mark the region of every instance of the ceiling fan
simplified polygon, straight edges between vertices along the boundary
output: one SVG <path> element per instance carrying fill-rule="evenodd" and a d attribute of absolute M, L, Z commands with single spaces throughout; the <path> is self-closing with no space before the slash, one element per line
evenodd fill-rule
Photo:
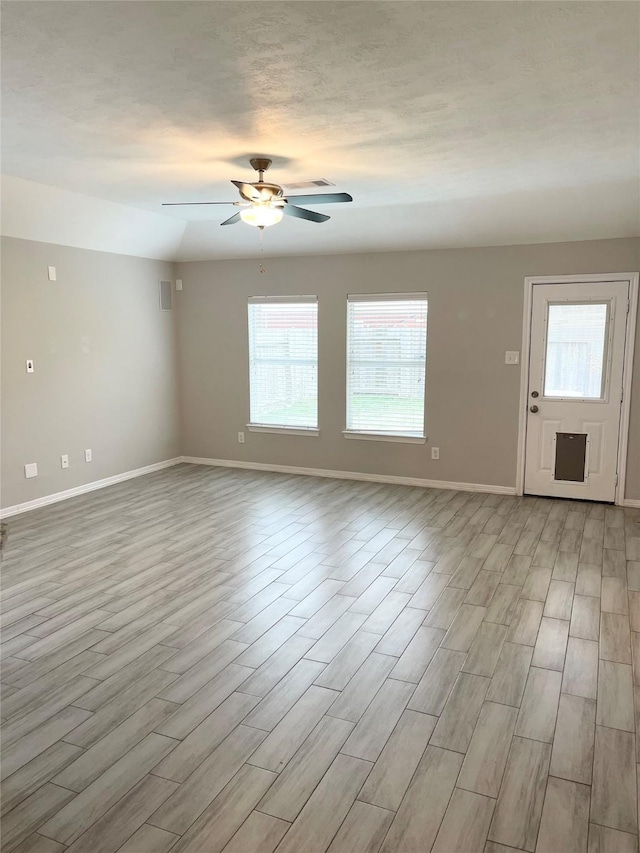
<path fill-rule="evenodd" d="M 220 224 L 229 225 L 242 221 L 261 229 L 279 223 L 285 215 L 316 222 L 326 222 L 329 216 L 297 206 L 294 202 L 305 204 L 322 204 L 348 202 L 354 201 L 352 196 L 346 193 L 330 193 L 289 196 L 285 195 L 282 187 L 273 183 L 264 182 L 264 172 L 268 170 L 272 162 L 269 158 L 252 158 L 249 163 L 258 173 L 258 181 L 253 183 L 231 180 L 238 189 L 242 200 L 233 202 L 204 202 L 164 203 L 163 206 L 199 205 L 220 205 L 229 204 L 243 208 Z"/>

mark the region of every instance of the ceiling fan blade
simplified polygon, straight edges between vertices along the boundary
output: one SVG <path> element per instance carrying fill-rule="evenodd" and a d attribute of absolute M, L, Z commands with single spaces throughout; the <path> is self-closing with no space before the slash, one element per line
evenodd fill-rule
<path fill-rule="evenodd" d="M 162 206 L 179 206 L 202 205 L 222 205 L 237 204 L 237 202 L 187 202 L 183 203 L 162 203 Z"/>
<path fill-rule="evenodd" d="M 286 196 L 286 201 L 293 201 L 299 204 L 323 204 L 349 202 L 353 201 L 352 196 L 347 193 L 325 193 L 321 194 L 314 194 L 290 196 Z"/>
<path fill-rule="evenodd" d="M 244 182 L 232 180 L 231 183 L 237 187 L 244 198 L 249 200 L 258 201 L 262 200 L 262 197 L 259 191 L 251 184 Z"/>
<path fill-rule="evenodd" d="M 232 216 L 226 220 L 219 224 L 223 225 L 227 225 L 236 223 L 241 220 L 241 213 L 237 213 Z"/>
<path fill-rule="evenodd" d="M 331 218 L 327 215 L 321 214 L 313 211 L 298 207 L 289 203 L 282 208 L 285 215 L 291 216 L 315 222 L 324 222 Z"/>

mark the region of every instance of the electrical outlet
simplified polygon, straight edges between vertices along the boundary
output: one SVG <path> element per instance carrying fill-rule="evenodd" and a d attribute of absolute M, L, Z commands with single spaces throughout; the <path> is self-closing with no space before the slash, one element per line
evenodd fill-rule
<path fill-rule="evenodd" d="M 27 358 L 26 363 L 26 372 L 29 373 L 34 373 L 34 364 L 33 360 Z"/>
<path fill-rule="evenodd" d="M 25 478 L 32 478 L 37 477 L 38 474 L 37 463 L 29 463 L 24 466 L 25 472 Z"/>
<path fill-rule="evenodd" d="M 519 358 L 520 354 L 519 351 L 505 351 L 505 364 L 515 365 L 519 364 Z"/>
<path fill-rule="evenodd" d="M 85 449 L 84 453 L 85 457 L 85 462 L 88 463 L 92 462 L 92 450 L 90 449 Z"/>
<path fill-rule="evenodd" d="M 64 470 L 65 469 L 69 467 L 69 459 L 68 455 L 64 454 L 65 455 L 61 455 L 61 466 Z"/>
<path fill-rule="evenodd" d="M 440 454 L 439 447 L 432 447 L 431 450 L 431 456 L 432 460 L 439 460 L 440 458 Z"/>
<path fill-rule="evenodd" d="M 243 432 L 238 432 L 238 442 L 241 443 L 245 443 L 245 433 Z"/>

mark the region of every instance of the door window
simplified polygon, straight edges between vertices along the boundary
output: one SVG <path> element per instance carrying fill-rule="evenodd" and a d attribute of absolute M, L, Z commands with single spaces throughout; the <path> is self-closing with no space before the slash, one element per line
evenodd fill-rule
<path fill-rule="evenodd" d="M 609 319 L 609 303 L 548 303 L 544 382 L 544 397 L 592 399 L 603 399 L 606 374 L 605 370 Z"/>

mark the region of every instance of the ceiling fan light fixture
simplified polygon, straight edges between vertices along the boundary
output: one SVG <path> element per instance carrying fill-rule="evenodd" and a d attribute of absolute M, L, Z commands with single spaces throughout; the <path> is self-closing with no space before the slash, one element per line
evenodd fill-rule
<path fill-rule="evenodd" d="M 279 223 L 283 217 L 283 211 L 281 207 L 273 207 L 268 204 L 255 204 L 250 207 L 241 210 L 240 215 L 243 222 L 258 227 L 267 227 Z"/>

